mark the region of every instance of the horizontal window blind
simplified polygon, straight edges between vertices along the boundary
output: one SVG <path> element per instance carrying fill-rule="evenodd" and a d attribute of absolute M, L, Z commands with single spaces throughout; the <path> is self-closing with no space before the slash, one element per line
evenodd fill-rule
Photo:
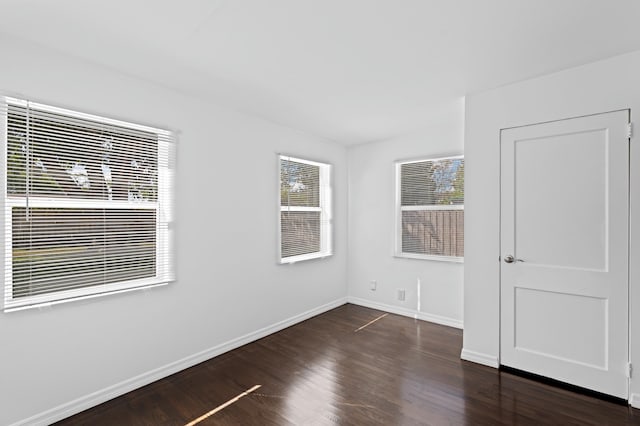
<path fill-rule="evenodd" d="M 460 157 L 448 157 L 437 159 L 399 163 L 397 166 L 399 183 L 398 241 L 397 254 L 401 255 L 406 254 L 427 257 L 463 258 L 464 254 L 464 159 Z"/>
<path fill-rule="evenodd" d="M 302 255 L 321 251 L 321 212 L 288 210 L 290 211 L 281 211 L 281 254 L 283 258 L 299 255 Z"/>
<path fill-rule="evenodd" d="M 318 163 L 284 156 L 280 156 L 280 262 L 287 262 L 301 260 L 308 258 L 326 256 L 331 254 L 330 168 L 328 164 Z"/>
<path fill-rule="evenodd" d="M 0 126 L 4 147 L 4 204 L 5 286 L 4 309 L 8 310 L 169 282 L 173 277 L 170 237 L 174 139 L 170 132 L 10 98 L 3 98 Z"/>

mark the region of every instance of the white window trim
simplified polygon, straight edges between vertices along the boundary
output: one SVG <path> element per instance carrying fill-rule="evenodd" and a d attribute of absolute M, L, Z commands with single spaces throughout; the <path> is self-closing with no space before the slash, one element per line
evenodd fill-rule
<path fill-rule="evenodd" d="M 333 232 L 332 209 L 332 165 L 328 163 L 318 162 L 284 154 L 277 154 L 277 204 L 278 211 L 277 212 L 277 264 L 292 264 L 303 261 L 317 259 L 324 259 L 333 255 Z M 319 167 L 320 175 L 320 207 L 312 207 L 282 206 L 280 196 L 280 180 L 281 162 L 282 158 L 288 160 Z M 284 211 L 321 211 L 321 216 L 320 221 L 321 225 L 320 246 L 320 251 L 306 254 L 286 257 L 282 258 L 281 213 Z"/>
<path fill-rule="evenodd" d="M 9 259 L 12 259 L 12 207 L 27 207 L 27 200 L 23 197 L 10 197 L 7 192 L 7 142 L 7 120 L 3 118 L 0 122 L 0 163 L 2 167 L 0 174 L 0 202 L 4 210 L 0 224 L 0 244 L 4 244 L 3 258 L 0 262 L 0 276 L 4 276 L 2 309 L 4 313 L 51 306 L 59 304 L 166 285 L 175 280 L 172 265 L 161 262 L 164 257 L 164 250 L 169 250 L 168 261 L 173 263 L 173 255 L 170 247 L 173 236 L 170 224 L 173 220 L 173 207 L 171 203 L 171 195 L 166 191 L 160 190 L 161 183 L 169 188 L 173 179 L 173 172 L 167 168 L 158 166 L 158 198 L 156 202 L 101 201 L 95 200 L 29 197 L 28 207 L 61 207 L 149 209 L 156 210 L 156 277 L 145 278 L 107 284 L 59 291 L 21 298 L 14 300 L 12 296 L 12 271 Z M 174 142 L 174 133 L 170 131 L 43 104 L 6 96 L 0 96 L 0 109 L 13 105 L 32 108 L 50 112 L 156 134 L 159 138 L 158 143 L 158 158 L 168 158 L 172 149 L 170 144 Z"/>
<path fill-rule="evenodd" d="M 464 154 L 453 154 L 417 159 L 396 161 L 394 165 L 395 186 L 394 221 L 394 240 L 393 257 L 399 258 L 425 260 L 455 263 L 464 263 L 464 257 L 449 256 L 426 255 L 404 252 L 402 250 L 402 211 L 409 211 L 444 210 L 464 210 L 464 205 L 436 205 L 414 206 L 401 206 L 401 165 L 429 161 L 434 161 L 459 158 L 464 159 Z"/>

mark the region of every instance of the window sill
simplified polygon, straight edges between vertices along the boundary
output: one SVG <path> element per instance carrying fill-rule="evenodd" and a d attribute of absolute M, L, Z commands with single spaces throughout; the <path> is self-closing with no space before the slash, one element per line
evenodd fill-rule
<path fill-rule="evenodd" d="M 316 252 L 318 253 L 304 254 L 306 255 L 293 256 L 285 258 L 280 259 L 279 264 L 292 264 L 297 263 L 303 261 L 318 259 L 322 259 L 333 256 L 333 253 L 329 252 Z"/>
<path fill-rule="evenodd" d="M 408 253 L 395 253 L 393 256 L 396 258 L 400 258 L 421 260 L 436 261 L 440 262 L 459 263 L 464 263 L 464 257 L 439 256 L 424 255 Z"/>
<path fill-rule="evenodd" d="M 3 312 L 6 313 L 36 308 L 40 309 L 50 307 L 54 305 L 107 296 L 115 294 L 148 289 L 167 285 L 174 280 L 164 281 L 159 281 L 155 279 L 138 280 L 135 284 L 114 284 L 99 286 L 102 288 L 92 287 L 82 288 L 74 290 L 53 293 L 21 299 L 18 301 L 5 301 Z"/>

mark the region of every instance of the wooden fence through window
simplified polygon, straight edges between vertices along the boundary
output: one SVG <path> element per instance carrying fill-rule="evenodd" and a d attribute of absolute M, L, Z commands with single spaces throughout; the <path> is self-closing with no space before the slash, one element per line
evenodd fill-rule
<path fill-rule="evenodd" d="M 464 210 L 414 210 L 402 212 L 402 252 L 427 255 L 460 257 L 464 257 Z"/>

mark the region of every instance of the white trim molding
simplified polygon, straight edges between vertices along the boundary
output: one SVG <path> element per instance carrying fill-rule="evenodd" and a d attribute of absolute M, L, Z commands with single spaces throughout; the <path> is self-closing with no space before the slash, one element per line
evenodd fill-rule
<path fill-rule="evenodd" d="M 639 409 L 640 409 L 640 394 L 636 393 L 631 393 L 629 399 L 629 405 L 634 408 Z"/>
<path fill-rule="evenodd" d="M 139 388 L 232 350 L 272 334 L 310 318 L 328 311 L 347 303 L 347 297 L 333 301 L 255 331 L 245 335 L 197 353 L 191 355 L 156 369 L 144 373 L 134 377 L 51 409 L 14 423 L 8 426 L 45 426 L 56 422 Z"/>
<path fill-rule="evenodd" d="M 498 357 L 493 356 L 466 349 L 463 348 L 461 352 L 461 359 L 483 365 L 495 368 L 499 368 L 499 361 Z"/>
<path fill-rule="evenodd" d="M 349 296 L 347 299 L 348 303 L 366 307 L 417 319 L 438 324 L 456 328 L 463 329 L 463 321 L 461 320 L 451 318 L 417 311 L 402 307 L 395 306 L 372 301 L 365 299 Z"/>

